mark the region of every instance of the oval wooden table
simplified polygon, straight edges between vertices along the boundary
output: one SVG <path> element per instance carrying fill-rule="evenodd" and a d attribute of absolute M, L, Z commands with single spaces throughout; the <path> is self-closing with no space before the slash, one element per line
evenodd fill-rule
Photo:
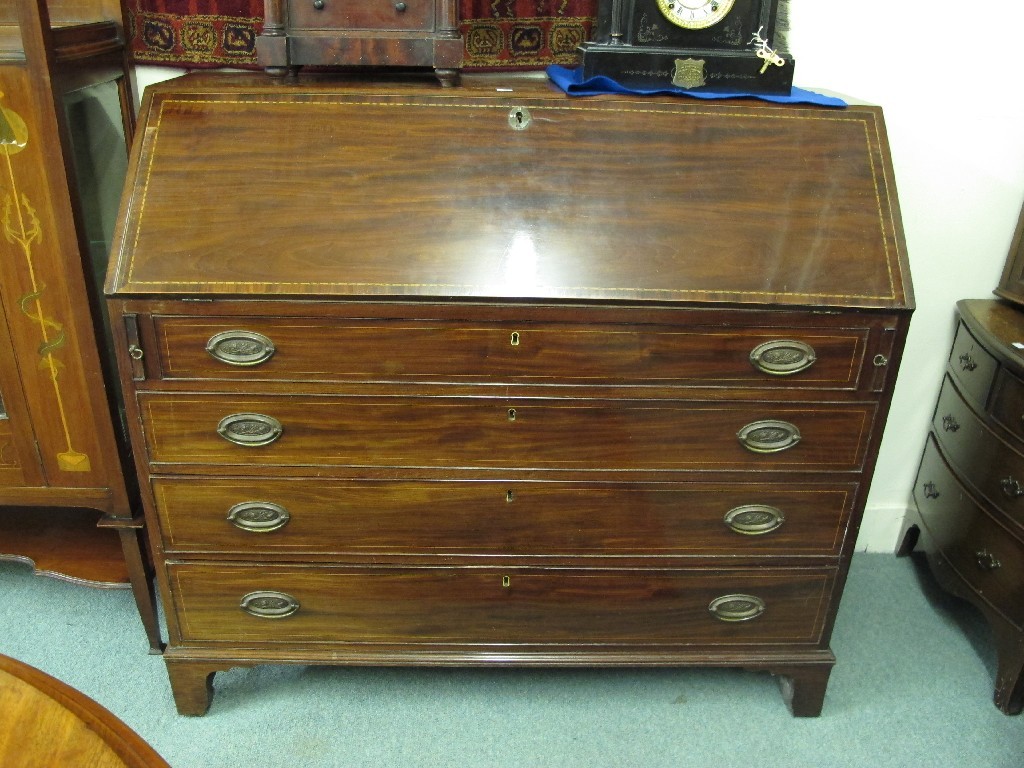
<path fill-rule="evenodd" d="M 168 764 L 142 738 L 106 709 L 87 696 L 42 671 L 0 654 L 0 764 L 6 768 L 65 766 L 87 766 L 91 768 L 169 768 Z"/>

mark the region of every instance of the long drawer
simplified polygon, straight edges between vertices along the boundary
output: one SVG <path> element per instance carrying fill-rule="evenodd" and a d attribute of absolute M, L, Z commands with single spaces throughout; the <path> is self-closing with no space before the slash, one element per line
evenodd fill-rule
<path fill-rule="evenodd" d="M 950 564 L 979 595 L 1019 627 L 1024 627 L 1024 560 L 1020 556 L 1022 544 L 1005 526 L 995 520 L 961 485 L 945 462 L 936 442 L 929 437 L 915 487 L 914 496 L 923 521 L 932 539 Z"/>
<path fill-rule="evenodd" d="M 974 491 L 1007 514 L 1009 518 L 1024 530 L 1024 457 L 995 435 L 965 402 L 951 380 L 947 376 L 941 390 L 933 420 L 933 432 L 938 435 L 947 458 L 960 472 L 963 479 Z"/>
<path fill-rule="evenodd" d="M 160 478 L 151 480 L 166 553 L 313 554 L 526 556 L 589 555 L 838 555 L 857 485 L 845 481 L 826 485 L 735 484 L 655 484 L 488 481 L 406 481 L 278 479 L 209 479 L 200 484 L 189 478 Z"/>
<path fill-rule="evenodd" d="M 820 638 L 834 575 L 832 570 L 744 571 L 569 569 L 287 567 L 172 563 L 166 565 L 184 642 L 268 643 L 325 642 L 432 644 L 531 643 L 574 644 L 616 643 L 646 645 L 813 643 Z"/>
<path fill-rule="evenodd" d="M 328 0 L 319 6 L 300 0 L 287 0 L 288 25 L 291 30 L 328 30 L 337 35 L 339 30 L 372 30 L 376 32 L 383 30 L 432 30 L 434 26 L 434 3 L 430 0 L 409 0 L 400 4 L 387 0 Z"/>
<path fill-rule="evenodd" d="M 151 463 L 263 466 L 353 466 L 564 469 L 765 470 L 793 469 L 844 471 L 861 469 L 875 407 L 874 403 L 782 405 L 743 403 L 708 404 L 683 401 L 536 399 L 451 397 L 267 396 L 261 397 L 191 394 L 142 394 L 138 397 Z"/>
<path fill-rule="evenodd" d="M 809 329 L 789 326 L 724 329 L 720 325 L 688 327 L 608 324 L 467 322 L 419 320 L 346 320 L 315 318 L 264 318 L 212 319 L 175 316 L 154 317 L 161 378 L 324 381 L 401 381 L 701 385 L 857 389 L 870 328 Z"/>

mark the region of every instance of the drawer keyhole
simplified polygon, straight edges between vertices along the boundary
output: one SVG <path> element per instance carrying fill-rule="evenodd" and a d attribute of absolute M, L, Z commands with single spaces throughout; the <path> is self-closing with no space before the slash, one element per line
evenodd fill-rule
<path fill-rule="evenodd" d="M 510 489 L 511 490 L 507 490 L 505 498 L 507 502 L 511 502 L 515 500 L 515 491 Z"/>
<path fill-rule="evenodd" d="M 510 586 L 510 576 L 506 576 L 508 575 L 502 577 L 502 587 L 505 588 L 509 588 Z"/>
<path fill-rule="evenodd" d="M 509 408 L 507 413 L 509 421 L 512 422 L 516 421 L 517 413 L 515 408 Z"/>
<path fill-rule="evenodd" d="M 511 332 L 510 342 L 511 346 L 518 346 L 520 343 L 520 336 L 519 332 Z"/>

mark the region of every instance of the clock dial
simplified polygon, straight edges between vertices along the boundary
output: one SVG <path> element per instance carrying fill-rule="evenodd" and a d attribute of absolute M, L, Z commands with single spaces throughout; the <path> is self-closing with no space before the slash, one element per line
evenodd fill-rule
<path fill-rule="evenodd" d="M 678 26 L 687 29 L 702 29 L 713 26 L 723 20 L 733 7 L 735 0 L 657 0 L 658 7 L 661 12 L 669 21 Z"/>

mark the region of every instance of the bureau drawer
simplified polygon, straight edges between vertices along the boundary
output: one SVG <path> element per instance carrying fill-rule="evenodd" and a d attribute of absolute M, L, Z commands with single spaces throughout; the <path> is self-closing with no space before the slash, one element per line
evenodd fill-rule
<path fill-rule="evenodd" d="M 856 484 L 836 483 L 828 486 L 753 484 L 655 484 L 488 481 L 320 481 L 296 479 L 218 479 L 160 478 L 151 480 L 166 553 L 298 554 L 530 556 L 629 555 L 837 555 L 856 494 Z"/>
<path fill-rule="evenodd" d="M 726 384 L 740 386 L 857 389 L 869 333 L 868 328 L 816 330 L 788 326 L 722 330 L 721 326 L 693 327 L 561 323 L 533 324 L 391 320 L 283 319 L 263 318 L 211 319 L 176 316 L 154 317 L 161 377 L 168 379 L 211 379 L 323 381 L 425 381 L 542 384 L 557 383 L 683 385 Z"/>
<path fill-rule="evenodd" d="M 598 399 L 594 400 L 466 397 L 307 397 L 270 396 L 251 398 L 229 395 L 141 394 L 138 399 L 151 463 L 263 466 L 306 466 L 318 471 L 327 466 L 575 469 L 734 470 L 738 469 L 847 471 L 861 468 L 875 408 L 873 404 L 806 404 L 801 406 L 748 403 L 707 404 L 684 401 Z"/>
<path fill-rule="evenodd" d="M 820 639 L 834 574 L 832 570 L 748 571 L 569 569 L 288 567 L 204 564 L 169 564 L 167 568 L 182 638 L 186 642 L 264 643 L 329 642 L 445 644 L 543 643 L 580 645 L 613 643 L 651 645 L 814 643 Z M 253 611 L 270 613 L 269 617 L 251 615 L 240 607 L 245 601 Z M 724 618 L 717 618 L 710 609 L 713 604 Z"/>
<path fill-rule="evenodd" d="M 971 400 L 978 409 L 986 408 L 988 396 L 998 367 L 997 360 L 977 342 L 962 321 L 958 327 L 949 359 L 949 365 L 965 396 Z"/>
<path fill-rule="evenodd" d="M 426 0 L 321 0 L 319 9 L 311 0 L 287 0 L 288 30 L 379 30 L 432 30 L 434 26 L 434 2 Z"/>
<path fill-rule="evenodd" d="M 1024 382 L 1003 367 L 997 375 L 992 397 L 991 412 L 993 419 L 997 422 L 1019 441 L 1024 441 Z M 1018 442 L 1018 448 L 1024 447 L 1022 443 Z"/>
<path fill-rule="evenodd" d="M 1024 543 L 988 514 L 960 484 L 944 460 L 934 440 L 929 438 L 915 486 L 915 498 L 923 521 L 933 541 L 951 565 L 977 593 L 1019 627 L 1024 627 Z"/>
<path fill-rule="evenodd" d="M 1003 511 L 1018 525 L 1024 527 L 1024 457 L 1016 452 L 988 428 L 963 400 L 951 379 L 947 377 L 942 386 L 932 426 L 950 463 L 958 469 L 965 483 L 981 496 Z"/>

